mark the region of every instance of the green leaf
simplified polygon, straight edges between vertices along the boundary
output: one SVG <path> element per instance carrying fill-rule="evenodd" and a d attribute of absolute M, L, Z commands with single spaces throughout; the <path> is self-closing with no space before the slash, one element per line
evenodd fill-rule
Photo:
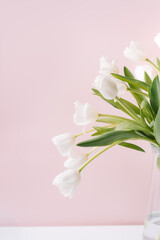
<path fill-rule="evenodd" d="M 107 102 L 116 108 L 124 112 L 129 115 L 127 111 L 117 102 L 116 102 L 113 100 L 109 100 L 105 99 L 97 89 L 92 89 L 95 95 L 99 96 L 100 97 Z M 120 99 L 122 103 L 128 107 L 129 106 L 131 110 L 133 110 L 136 114 L 140 115 L 140 111 L 139 108 L 130 102 L 122 98 Z"/>
<path fill-rule="evenodd" d="M 105 146 L 110 145 L 118 141 L 123 141 L 131 139 L 143 139 L 143 140 L 147 139 L 147 138 L 135 133 L 134 131 L 114 131 L 107 133 L 95 138 L 78 143 L 77 146 L 86 147 L 101 146 Z"/>
<path fill-rule="evenodd" d="M 160 107 L 159 109 L 155 119 L 154 126 L 154 132 L 155 138 L 159 145 L 160 143 Z"/>
<path fill-rule="evenodd" d="M 101 135 L 114 130 L 115 128 L 106 126 L 104 127 L 99 127 L 95 126 L 97 127 L 93 127 L 97 132 L 91 135 L 92 136 L 94 136 Z"/>
<path fill-rule="evenodd" d="M 160 60 L 157 56 L 157 65 L 160 69 Z"/>
<path fill-rule="evenodd" d="M 150 85 L 152 85 L 152 81 L 148 74 L 145 72 L 144 71 L 144 76 L 145 82 L 149 84 Z"/>
<path fill-rule="evenodd" d="M 130 120 L 132 121 L 124 121 L 118 124 L 116 128 L 116 130 L 128 130 L 126 131 L 130 130 L 128 131 L 135 130 L 143 131 L 147 131 L 149 130 L 145 128 L 138 123 L 134 121 Z"/>
<path fill-rule="evenodd" d="M 157 166 L 160 171 L 160 156 L 158 156 L 157 159 Z"/>
<path fill-rule="evenodd" d="M 139 151 L 144 152 L 145 152 L 144 149 L 143 149 L 137 145 L 130 143 L 125 142 L 121 142 L 120 144 L 119 142 L 119 145 L 125 147 Z"/>
<path fill-rule="evenodd" d="M 151 88 L 151 92 L 150 101 L 152 108 L 156 114 L 157 114 L 160 104 L 160 83 L 159 78 L 160 77 L 156 76 L 153 81 Z"/>
<path fill-rule="evenodd" d="M 118 109 L 121 109 L 121 107 L 119 103 L 118 105 L 115 101 L 114 103 L 114 100 L 108 100 L 105 98 L 103 96 L 97 89 L 92 88 L 92 90 L 94 93 L 96 95 L 100 97 L 105 101 L 112 105 L 114 107 Z"/>
<path fill-rule="evenodd" d="M 120 100 L 122 103 L 124 105 L 128 108 L 129 107 L 131 111 L 132 111 L 137 114 L 140 115 L 140 111 L 139 108 L 130 102 L 122 98 L 120 98 Z"/>
<path fill-rule="evenodd" d="M 131 93 L 137 102 L 138 105 L 142 104 L 141 103 L 145 98 L 145 97 L 140 95 L 133 92 L 131 92 Z M 134 79 L 134 76 L 127 67 L 124 67 L 124 73 L 125 77 L 131 78 Z M 140 91 L 141 91 L 139 88 L 139 87 L 132 85 L 134 84 L 129 83 L 130 88 L 133 89 Z"/>
<path fill-rule="evenodd" d="M 145 133 L 143 131 L 135 130 L 136 134 L 138 134 L 140 136 L 145 138 L 146 137 L 147 137 Z M 154 139 L 153 135 L 151 138 L 152 139 Z"/>
<path fill-rule="evenodd" d="M 128 113 L 119 103 L 114 101 L 115 100 L 109 100 L 103 97 L 103 95 L 96 89 L 92 88 L 93 91 L 95 95 L 99 96 L 100 97 L 105 101 L 114 107 L 126 113 L 127 115 Z M 138 107 L 137 110 L 138 112 Z"/>
<path fill-rule="evenodd" d="M 153 128 L 154 126 L 155 121 L 154 120 L 150 123 L 149 127 L 150 125 L 150 128 Z"/>
<path fill-rule="evenodd" d="M 150 124 L 153 120 L 155 116 L 155 115 L 150 105 L 147 100 L 143 100 L 140 107 L 141 113 L 141 118 L 144 118 L 142 119 L 146 118 L 147 122 Z"/>
<path fill-rule="evenodd" d="M 152 114 L 152 110 L 153 111 L 150 105 L 147 100 L 143 100 L 143 102 L 141 104 L 141 109 L 145 109 L 148 113 L 149 114 L 153 115 Z"/>
<path fill-rule="evenodd" d="M 118 109 L 121 109 L 122 108 L 120 104 L 116 102 L 113 101 L 115 100 L 109 100 L 103 97 L 103 95 L 96 89 L 92 88 L 92 90 L 94 93 L 96 95 L 100 97 L 105 101 L 110 104 L 114 107 Z"/>
<path fill-rule="evenodd" d="M 147 126 L 149 126 L 147 124 L 148 120 L 147 123 L 145 117 L 145 113 L 142 108 L 140 111 L 140 117 L 141 123 L 142 121 L 144 125 Z"/>
<path fill-rule="evenodd" d="M 117 124 L 121 122 L 126 121 L 126 120 L 130 121 L 132 120 L 122 117 L 113 115 L 109 115 L 104 117 L 99 117 L 97 120 L 97 122 L 102 122 L 110 124 Z"/>
<path fill-rule="evenodd" d="M 124 75 L 127 77 L 134 79 L 134 76 L 128 68 L 124 66 Z"/>
<path fill-rule="evenodd" d="M 125 77 L 124 76 L 113 73 L 112 74 L 113 76 L 118 79 L 122 81 L 126 82 L 130 84 L 134 84 L 132 85 L 135 86 L 144 90 L 148 92 L 150 91 L 150 85 L 144 82 L 137 80 L 133 78 Z"/>
<path fill-rule="evenodd" d="M 93 130 L 94 129 L 97 131 L 102 131 L 100 130 L 106 129 L 106 125 L 105 127 L 93 126 Z"/>
<path fill-rule="evenodd" d="M 149 97 L 149 94 L 143 92 L 143 91 L 131 88 L 128 88 L 128 91 L 131 92 L 131 93 L 133 96 L 132 92 L 133 93 L 137 94 L 137 96 L 141 95 L 147 97 Z M 143 101 L 143 100 L 142 99 L 142 101 Z"/>

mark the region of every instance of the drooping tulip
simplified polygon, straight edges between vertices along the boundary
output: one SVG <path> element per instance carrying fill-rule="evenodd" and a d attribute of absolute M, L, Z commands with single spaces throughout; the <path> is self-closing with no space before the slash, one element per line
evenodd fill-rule
<path fill-rule="evenodd" d="M 78 101 L 76 101 L 75 104 L 75 112 L 73 116 L 73 120 L 76 125 L 82 125 L 84 126 L 89 124 L 95 122 L 98 117 L 98 113 L 90 104 L 86 103 L 84 104 Z"/>
<path fill-rule="evenodd" d="M 71 169 L 69 169 L 61 173 L 54 179 L 52 184 L 57 186 L 59 189 L 60 193 L 66 197 L 72 198 L 72 197 L 76 190 L 78 185 L 79 185 L 81 179 L 81 175 L 80 175 L 79 171 Z"/>
<path fill-rule="evenodd" d="M 117 97 L 120 98 L 122 98 L 120 97 L 124 95 L 124 94 L 127 90 L 127 86 L 124 82 L 120 81 L 117 80 L 116 82 L 118 90 Z"/>
<path fill-rule="evenodd" d="M 52 141 L 55 145 L 59 151 L 63 156 L 66 156 L 70 154 L 73 149 L 73 148 L 75 144 L 75 136 L 69 133 L 65 133 L 54 137 L 52 140 Z"/>
<path fill-rule="evenodd" d="M 88 158 L 87 154 L 85 154 L 81 153 L 83 154 L 78 154 L 74 156 L 69 157 L 69 159 L 64 162 L 64 166 L 71 169 L 79 169 L 88 159 Z"/>

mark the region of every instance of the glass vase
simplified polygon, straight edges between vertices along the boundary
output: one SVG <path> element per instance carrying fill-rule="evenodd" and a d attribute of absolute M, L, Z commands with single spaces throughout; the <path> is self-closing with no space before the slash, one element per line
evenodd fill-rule
<path fill-rule="evenodd" d="M 144 225 L 143 240 L 154 240 L 158 238 L 159 235 L 160 237 L 160 170 L 157 165 L 159 161 L 158 162 L 160 155 L 160 148 L 154 147 L 156 146 L 151 145 L 152 150 L 153 154 L 152 171 L 150 187 L 150 192 L 149 199 L 148 203 L 147 216 L 145 220 Z"/>

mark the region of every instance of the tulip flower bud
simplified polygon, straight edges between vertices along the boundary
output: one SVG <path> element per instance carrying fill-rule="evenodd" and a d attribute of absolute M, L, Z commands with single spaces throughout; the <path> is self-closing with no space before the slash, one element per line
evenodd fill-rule
<path fill-rule="evenodd" d="M 73 120 L 76 125 L 82 125 L 84 126 L 89 124 L 95 122 L 98 117 L 98 114 L 90 104 L 86 103 L 85 104 L 81 103 L 78 101 L 76 101 L 75 104 L 75 112 L 73 116 Z"/>
<path fill-rule="evenodd" d="M 138 62 L 144 62 L 147 58 L 146 54 L 143 49 L 138 42 L 132 41 L 131 40 L 130 46 L 126 48 L 124 52 L 124 56 L 130 59 L 131 60 Z"/>
<path fill-rule="evenodd" d="M 116 82 L 112 79 L 108 77 L 105 77 L 104 75 L 100 75 L 96 77 L 95 82 L 95 86 L 104 97 L 109 100 L 113 99 L 117 96 L 118 92 L 118 90 Z"/>
<path fill-rule="evenodd" d="M 156 75 L 156 73 L 152 67 L 148 65 L 144 65 L 140 66 L 137 66 L 135 70 L 135 75 L 138 80 L 145 81 L 144 75 L 145 71 L 152 80 Z"/>
<path fill-rule="evenodd" d="M 117 80 L 116 82 L 118 90 L 117 97 L 120 98 L 121 98 L 122 94 L 123 96 L 124 94 L 127 90 L 127 86 L 124 82 L 120 81 Z"/>
<path fill-rule="evenodd" d="M 75 136 L 69 133 L 65 133 L 54 137 L 52 140 L 52 141 L 58 149 L 60 153 L 64 156 L 66 156 L 70 154 L 73 149 L 73 148 L 75 144 Z"/>
<path fill-rule="evenodd" d="M 117 66 L 116 67 L 116 62 L 115 60 L 111 61 L 106 57 L 101 57 L 100 60 L 100 68 L 99 73 L 103 74 L 107 76 L 110 76 L 111 73 L 115 73 L 118 74 L 119 72 L 119 70 Z"/>
<path fill-rule="evenodd" d="M 52 184 L 56 185 L 59 189 L 60 193 L 67 197 L 71 198 L 75 192 L 78 185 L 79 185 L 81 178 L 79 171 L 71 169 L 68 169 L 60 174 L 54 179 Z"/>
<path fill-rule="evenodd" d="M 77 154 L 79 155 L 72 156 L 67 160 L 64 162 L 64 166 L 71 169 L 79 169 L 88 159 L 88 158 L 87 154 Z"/>
<path fill-rule="evenodd" d="M 154 39 L 154 40 L 160 49 L 160 33 L 158 33 Z"/>

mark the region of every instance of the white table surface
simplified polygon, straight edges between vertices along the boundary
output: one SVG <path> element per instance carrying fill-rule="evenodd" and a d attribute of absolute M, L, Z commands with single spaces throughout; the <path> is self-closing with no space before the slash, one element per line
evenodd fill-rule
<path fill-rule="evenodd" d="M 0 227 L 0 240 L 142 240 L 143 228 L 143 226 L 138 225 L 140 226 L 94 226 L 66 227 Z"/>

